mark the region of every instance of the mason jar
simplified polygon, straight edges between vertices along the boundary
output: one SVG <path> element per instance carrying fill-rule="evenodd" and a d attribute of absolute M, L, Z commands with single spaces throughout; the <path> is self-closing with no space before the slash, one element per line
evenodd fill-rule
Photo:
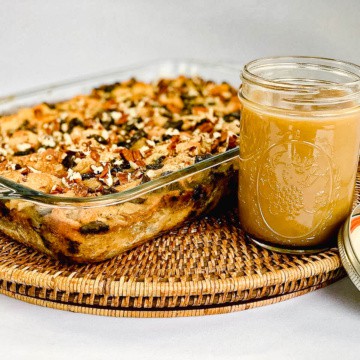
<path fill-rule="evenodd" d="M 241 117 L 239 144 L 240 150 L 239 189 L 239 213 L 241 225 L 247 236 L 258 244 L 271 250 L 294 253 L 317 252 L 335 245 L 337 231 L 349 214 L 352 207 L 355 181 L 357 171 L 360 137 L 360 67 L 351 63 L 330 59 L 310 57 L 274 57 L 252 61 L 244 67 L 241 75 L 242 83 L 239 92 L 239 97 L 243 107 Z"/>

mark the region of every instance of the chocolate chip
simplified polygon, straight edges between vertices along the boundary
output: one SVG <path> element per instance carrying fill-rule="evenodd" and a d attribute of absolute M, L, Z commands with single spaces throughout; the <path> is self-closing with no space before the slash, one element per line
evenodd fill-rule
<path fill-rule="evenodd" d="M 239 120 L 240 118 L 240 111 L 236 111 L 238 112 L 233 112 L 224 116 L 223 118 L 225 122 L 231 122 L 235 120 Z"/>
<path fill-rule="evenodd" d="M 59 253 L 55 253 L 57 254 L 55 255 L 58 260 L 62 263 L 69 263 L 69 265 L 72 261 L 71 257 L 70 257 L 66 255 L 61 252 L 57 252 Z"/>
<path fill-rule="evenodd" d="M 121 146 L 126 148 L 129 149 L 139 140 L 142 138 L 146 138 L 147 136 L 147 134 L 142 129 L 138 129 L 135 125 L 128 125 L 131 130 L 124 130 L 128 132 L 132 130 L 136 130 L 135 134 L 128 140 L 126 141 L 121 141 L 117 143 L 117 146 Z"/>
<path fill-rule="evenodd" d="M 168 140 L 172 138 L 172 135 L 163 135 L 162 137 L 162 141 L 164 141 Z"/>
<path fill-rule="evenodd" d="M 109 231 L 109 225 L 101 221 L 94 221 L 80 227 L 80 233 L 83 234 L 94 234 L 103 233 Z"/>
<path fill-rule="evenodd" d="M 136 198 L 135 199 L 128 201 L 131 203 L 138 204 L 142 204 L 147 200 L 144 198 Z"/>
<path fill-rule="evenodd" d="M 183 101 L 190 101 L 196 99 L 196 96 L 190 95 L 187 93 L 183 93 L 185 94 L 181 94 L 180 96 Z"/>
<path fill-rule="evenodd" d="M 189 214 L 186 219 L 189 220 L 193 220 L 195 216 L 196 217 L 197 216 L 197 212 L 196 210 L 192 210 Z"/>
<path fill-rule="evenodd" d="M 97 116 L 100 118 L 100 122 L 102 125 L 106 130 L 110 130 L 111 126 L 115 124 L 114 119 L 108 113 L 108 116 L 104 117 L 103 116 L 101 112 L 101 114 Z"/>
<path fill-rule="evenodd" d="M 70 151 L 68 151 L 66 156 L 62 161 L 62 165 L 67 169 L 71 168 L 75 166 L 76 166 L 75 157 L 74 152 Z"/>
<path fill-rule="evenodd" d="M 44 102 L 42 103 L 45 105 L 50 109 L 56 109 L 56 104 Z"/>
<path fill-rule="evenodd" d="M 98 90 L 103 91 L 105 91 L 103 92 L 109 93 L 115 89 L 119 84 L 120 86 L 120 83 L 118 82 L 116 82 L 112 84 L 103 85 L 99 87 L 95 88 L 95 90 L 100 91 Z"/>
<path fill-rule="evenodd" d="M 162 108 L 161 116 L 171 119 L 172 119 L 173 116 L 174 115 L 165 108 Z"/>
<path fill-rule="evenodd" d="M 28 121 L 27 118 L 17 130 L 25 130 L 30 131 L 36 134 L 36 125 L 30 125 L 29 119 Z"/>
<path fill-rule="evenodd" d="M 150 169 L 155 170 L 161 169 L 164 166 L 163 161 L 164 161 L 166 157 L 165 156 L 161 156 L 155 160 L 152 164 L 146 165 L 146 169 Z"/>
<path fill-rule="evenodd" d="M 36 151 L 32 148 L 29 148 L 29 149 L 22 151 L 18 151 L 14 153 L 14 156 L 23 156 L 31 154 L 35 152 Z"/>
<path fill-rule="evenodd" d="M 129 161 L 128 161 L 124 159 L 122 163 L 121 164 L 112 166 L 111 170 L 111 174 L 113 175 L 124 170 L 132 168 L 131 167 Z"/>
<path fill-rule="evenodd" d="M 206 118 L 201 119 L 199 122 L 197 122 L 196 126 L 199 126 L 203 124 L 208 122 L 209 120 Z"/>
<path fill-rule="evenodd" d="M 133 130 L 137 130 L 137 128 L 134 123 L 130 124 L 126 124 L 125 129 L 125 131 L 129 133 L 129 132 Z"/>
<path fill-rule="evenodd" d="M 24 121 L 18 129 L 19 130 L 27 130 L 30 123 L 28 119 L 24 120 Z"/>
<path fill-rule="evenodd" d="M 140 139 L 142 138 L 146 138 L 147 136 L 147 135 L 144 130 L 135 128 L 137 129 L 137 130 L 135 134 L 134 134 L 130 140 L 131 140 L 131 143 L 135 143 L 136 142 Z"/>
<path fill-rule="evenodd" d="M 206 198 L 206 193 L 201 185 L 197 185 L 194 189 L 194 191 L 192 197 L 195 201 L 201 200 Z"/>
<path fill-rule="evenodd" d="M 108 140 L 104 139 L 102 136 L 94 134 L 87 136 L 87 138 L 93 138 L 99 143 L 104 145 L 108 144 Z"/>
<path fill-rule="evenodd" d="M 131 144 L 129 140 L 129 142 L 125 141 L 119 141 L 117 144 L 118 147 L 123 147 L 129 149 L 131 148 L 132 144 Z"/>
<path fill-rule="evenodd" d="M 117 190 L 113 187 L 104 187 L 101 191 L 102 194 L 105 195 L 116 193 L 117 193 Z"/>
<path fill-rule="evenodd" d="M 5 203 L 1 202 L 0 203 L 0 214 L 4 216 L 6 216 L 10 214 L 10 211 L 8 207 L 6 207 Z"/>
<path fill-rule="evenodd" d="M 71 133 L 75 127 L 79 126 L 80 127 L 84 128 L 84 124 L 81 120 L 77 118 L 74 118 L 70 120 L 68 127 L 68 133 L 71 134 Z"/>
<path fill-rule="evenodd" d="M 73 254 L 77 254 L 79 253 L 79 249 L 80 243 L 77 242 L 70 239 L 66 239 L 68 240 L 68 247 L 67 249 L 69 253 Z"/>
<path fill-rule="evenodd" d="M 51 249 L 51 243 L 44 235 L 40 234 L 40 237 L 45 248 L 50 249 Z"/>
<path fill-rule="evenodd" d="M 87 180 L 95 177 L 95 175 L 92 171 L 91 173 L 87 173 L 81 174 L 82 180 Z"/>
<path fill-rule="evenodd" d="M 182 127 L 184 122 L 183 120 L 176 120 L 178 121 L 173 120 L 169 120 L 169 122 L 168 120 L 166 124 L 165 122 L 164 128 L 167 129 L 171 128 L 181 130 Z"/>
<path fill-rule="evenodd" d="M 148 175 L 144 174 L 141 181 L 141 184 L 151 181 L 151 179 Z"/>

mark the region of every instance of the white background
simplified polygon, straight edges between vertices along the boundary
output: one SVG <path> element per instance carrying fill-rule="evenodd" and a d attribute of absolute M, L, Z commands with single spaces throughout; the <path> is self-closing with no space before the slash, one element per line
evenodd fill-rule
<path fill-rule="evenodd" d="M 0 0 L 0 96 L 32 87 L 158 58 L 189 58 L 231 61 L 241 65 L 252 59 L 265 56 L 302 54 L 337 58 L 360 63 L 360 0 L 242 1 L 219 0 L 215 1 L 154 1 L 14 1 Z M 272 359 L 360 359 L 360 293 L 345 279 L 325 289 L 279 304 L 232 314 L 193 318 L 161 319 L 129 319 L 98 317 L 64 312 L 38 307 L 0 296 L 0 359 L 100 359 L 104 358 L 155 359 Z"/>
<path fill-rule="evenodd" d="M 7 94 L 12 91 L 118 67 L 157 58 L 178 57 L 190 57 L 206 60 L 231 60 L 242 64 L 258 57 L 277 55 L 313 55 L 337 58 L 360 63 L 360 0 L 300 0 L 296 1 L 254 0 L 242 1 L 238 0 L 176 1 L 163 0 L 101 1 L 75 1 L 71 0 L 51 1 L 34 1 L 0 0 L 0 94 Z"/>

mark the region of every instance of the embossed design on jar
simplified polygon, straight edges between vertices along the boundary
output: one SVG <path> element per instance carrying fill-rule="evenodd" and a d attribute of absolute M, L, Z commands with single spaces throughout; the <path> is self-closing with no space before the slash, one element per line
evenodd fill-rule
<path fill-rule="evenodd" d="M 322 225 L 331 210 L 332 204 L 331 200 L 333 183 L 331 161 L 330 157 L 319 147 L 308 142 L 296 140 L 291 140 L 274 144 L 263 154 L 257 176 L 257 201 L 262 218 L 267 227 L 276 235 L 290 239 L 309 237 L 318 227 Z"/>
<path fill-rule="evenodd" d="M 265 121 L 262 120 L 262 114 L 257 114 L 256 122 L 257 126 L 254 126 L 254 115 L 245 108 L 242 111 L 240 123 L 240 135 L 239 139 L 240 159 L 244 161 L 251 160 L 255 158 L 260 156 L 266 148 L 266 139 L 268 135 L 269 129 L 269 124 Z"/>

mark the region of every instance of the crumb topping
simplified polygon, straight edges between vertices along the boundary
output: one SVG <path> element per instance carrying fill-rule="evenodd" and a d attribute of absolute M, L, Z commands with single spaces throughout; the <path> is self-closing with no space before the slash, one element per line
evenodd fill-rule
<path fill-rule="evenodd" d="M 0 117 L 0 175 L 45 193 L 67 196 L 95 196 L 118 192 L 183 168 L 235 147 L 239 131 L 241 106 L 235 89 L 228 84 L 206 81 L 199 77 L 189 78 L 181 76 L 173 79 L 161 79 L 150 84 L 131 79 L 124 82 L 105 85 L 95 89 L 88 95 L 79 95 L 69 100 L 53 104 L 43 103 L 33 107 L 20 109 L 17 113 Z"/>

